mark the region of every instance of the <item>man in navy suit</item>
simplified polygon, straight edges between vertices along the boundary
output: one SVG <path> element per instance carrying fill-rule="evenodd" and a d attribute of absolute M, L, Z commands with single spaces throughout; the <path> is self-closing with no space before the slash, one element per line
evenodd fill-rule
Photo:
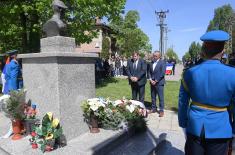
<path fill-rule="evenodd" d="M 164 92 L 165 76 L 166 66 L 165 61 L 162 60 L 160 52 L 157 51 L 153 53 L 153 60 L 150 65 L 150 69 L 149 74 L 151 90 L 152 108 L 151 112 L 154 113 L 157 111 L 156 100 L 156 95 L 158 95 L 159 101 L 159 117 L 163 117 L 164 115 Z"/>
<path fill-rule="evenodd" d="M 144 60 L 140 58 L 139 53 L 137 52 L 133 52 L 132 57 L 132 59 L 128 60 L 127 67 L 127 73 L 129 81 L 130 86 L 131 84 L 132 94 L 132 98 L 133 100 L 137 100 L 137 96 L 139 96 L 139 101 L 143 103 L 144 103 L 145 91 L 145 85 L 147 80 L 146 78 L 147 66 Z"/>

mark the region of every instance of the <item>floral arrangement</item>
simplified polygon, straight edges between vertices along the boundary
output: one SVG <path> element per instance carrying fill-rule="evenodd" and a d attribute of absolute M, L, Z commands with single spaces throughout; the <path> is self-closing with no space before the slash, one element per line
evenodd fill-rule
<path fill-rule="evenodd" d="M 148 115 L 147 114 L 145 106 L 141 102 L 133 100 L 128 100 L 124 98 L 121 100 L 112 101 L 107 98 L 108 99 L 100 98 L 92 98 L 94 99 L 89 99 L 81 105 L 84 113 L 85 118 L 89 123 L 90 115 L 93 114 L 97 117 L 97 119 L 99 126 L 105 129 L 110 129 L 115 130 L 120 129 L 127 130 L 131 128 L 138 132 L 145 131 L 146 129 L 146 122 L 144 118 Z"/>
<path fill-rule="evenodd" d="M 51 151 L 57 147 L 58 146 L 62 146 L 62 143 L 66 143 L 64 138 L 63 142 L 61 139 L 62 136 L 63 138 L 62 129 L 62 128 L 58 119 L 53 117 L 53 113 L 49 112 L 43 117 L 41 125 L 38 126 L 34 128 L 34 130 L 31 134 L 30 142 L 32 146 L 34 149 L 38 148 L 38 145 L 40 145 L 40 148 L 42 152 L 48 151 L 47 152 Z M 64 147 L 64 144 L 63 145 Z"/>
<path fill-rule="evenodd" d="M 37 112 L 36 108 L 36 104 L 32 104 L 30 99 L 26 105 L 25 103 L 24 112 L 25 116 L 26 114 L 26 119 L 35 119 L 36 117 Z"/>
<path fill-rule="evenodd" d="M 36 119 L 37 110 L 36 107 L 37 107 L 36 104 L 31 102 L 31 100 L 30 100 L 25 104 L 24 108 L 24 112 L 25 116 L 24 125 L 26 129 L 26 135 L 28 135 L 32 132 L 35 125 L 40 124 L 40 120 L 38 119 Z"/>
<path fill-rule="evenodd" d="M 21 89 L 23 90 L 16 91 L 18 90 L 11 91 L 10 90 L 9 97 L 6 101 L 6 103 L 3 107 L 3 111 L 5 112 L 6 116 L 10 118 L 12 120 L 24 120 L 26 116 L 25 116 L 24 112 L 25 100 L 25 90 Z"/>

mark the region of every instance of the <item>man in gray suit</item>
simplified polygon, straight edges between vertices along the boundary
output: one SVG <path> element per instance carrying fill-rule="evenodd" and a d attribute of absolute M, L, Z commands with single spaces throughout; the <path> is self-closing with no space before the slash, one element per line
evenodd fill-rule
<path fill-rule="evenodd" d="M 152 108 L 151 112 L 153 113 L 157 112 L 156 99 L 156 95 L 158 95 L 159 101 L 159 117 L 163 117 L 164 115 L 164 92 L 165 76 L 166 66 L 165 61 L 161 59 L 161 55 L 160 52 L 156 51 L 153 54 L 153 60 L 150 65 L 150 69 L 149 74 L 151 90 Z"/>
<path fill-rule="evenodd" d="M 139 53 L 137 52 L 133 52 L 132 57 L 132 59 L 128 60 L 127 67 L 127 73 L 129 81 L 130 86 L 131 84 L 132 94 L 132 98 L 133 100 L 137 100 L 137 96 L 139 96 L 139 101 L 143 103 L 144 103 L 145 89 L 145 85 L 147 80 L 146 77 L 147 66 L 144 60 L 140 58 Z"/>

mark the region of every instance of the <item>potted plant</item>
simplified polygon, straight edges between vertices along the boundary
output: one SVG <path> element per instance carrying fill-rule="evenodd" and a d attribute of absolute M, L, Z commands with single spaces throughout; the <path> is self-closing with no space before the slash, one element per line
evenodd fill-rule
<path fill-rule="evenodd" d="M 31 133 L 32 133 L 33 129 L 33 128 L 36 124 L 40 124 L 40 120 L 38 119 L 36 119 L 37 110 L 36 109 L 36 104 L 32 103 L 30 99 L 27 103 L 28 104 L 25 104 L 24 112 L 26 116 L 25 121 L 26 134 L 27 135 Z"/>
<path fill-rule="evenodd" d="M 40 150 L 41 148 L 42 152 L 49 152 L 53 150 L 58 146 L 55 145 L 61 145 L 61 137 L 63 136 L 62 132 L 63 132 L 58 119 L 57 118 L 53 118 L 53 114 L 50 112 L 48 112 L 43 118 L 40 126 L 35 127 L 34 131 L 31 134 L 32 138 L 30 140 L 32 147 L 33 148 L 37 148 L 39 144 L 40 146 Z M 63 145 L 64 147 L 64 144 Z"/>
<path fill-rule="evenodd" d="M 100 98 L 94 98 L 90 99 L 86 100 L 88 101 L 83 102 L 82 107 L 86 121 L 89 123 L 90 127 L 90 132 L 93 133 L 98 133 L 100 131 L 99 128 L 98 123 L 99 125 L 99 120 L 101 116 L 101 115 L 104 111 L 105 105 L 105 101 Z"/>
<path fill-rule="evenodd" d="M 24 90 L 21 90 L 17 91 L 12 91 L 9 93 L 10 97 L 6 100 L 6 104 L 3 109 L 4 113 L 5 111 L 6 116 L 10 118 L 12 122 L 12 126 L 14 135 L 13 135 L 12 139 L 15 140 L 21 139 L 22 138 L 21 134 L 24 128 L 23 125 L 23 121 L 25 118 L 24 110 L 25 100 L 25 92 Z"/>

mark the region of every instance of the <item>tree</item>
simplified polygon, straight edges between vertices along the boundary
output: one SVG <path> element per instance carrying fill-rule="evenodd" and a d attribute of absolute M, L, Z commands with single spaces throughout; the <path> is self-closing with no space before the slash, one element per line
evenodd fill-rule
<path fill-rule="evenodd" d="M 101 57 L 105 59 L 108 58 L 109 58 L 109 54 L 110 44 L 109 38 L 105 37 L 104 37 L 102 41 L 102 46 Z"/>
<path fill-rule="evenodd" d="M 232 30 L 233 20 L 235 20 L 233 17 L 233 8 L 229 4 L 227 5 L 223 5 L 223 6 L 216 9 L 215 9 L 214 13 L 214 17 L 213 18 L 210 22 L 208 26 L 207 31 L 216 30 L 222 30 L 228 32 L 232 37 Z M 231 53 L 232 51 L 232 40 L 230 39 L 225 45 L 225 50 L 227 53 Z"/>
<path fill-rule="evenodd" d="M 207 31 L 216 30 L 223 30 L 228 32 L 229 28 L 229 26 L 228 26 L 230 18 L 232 18 L 233 14 L 233 10 L 231 6 L 231 5 L 227 4 L 229 5 L 223 5 L 223 6 L 216 9 L 215 9 L 214 13 L 214 17 L 210 22 L 208 26 Z"/>
<path fill-rule="evenodd" d="M 193 60 L 197 60 L 196 59 L 199 55 L 201 51 L 201 47 L 200 43 L 192 42 L 189 48 L 189 51 L 188 51 L 190 55 L 190 56 Z"/>
<path fill-rule="evenodd" d="M 189 52 L 186 52 L 184 56 L 183 57 L 184 60 L 188 60 L 191 59 L 191 54 L 190 56 Z"/>
<path fill-rule="evenodd" d="M 133 10 L 129 11 L 128 11 L 124 18 L 123 17 L 119 17 L 119 19 L 110 23 L 110 27 L 117 33 L 113 35 L 115 36 L 113 37 L 117 38 L 117 46 L 119 47 L 120 53 L 126 56 L 130 56 L 131 55 L 133 51 L 139 51 L 143 53 L 146 52 L 150 52 L 152 48 L 151 45 L 150 43 L 149 45 L 149 39 L 147 35 L 139 28 L 138 27 L 137 23 L 140 19 L 139 14 L 137 11 Z"/>
<path fill-rule="evenodd" d="M 15 48 L 19 49 L 23 52 L 32 52 L 39 51 L 40 45 L 39 46 L 40 40 L 39 40 L 42 36 L 42 25 L 52 16 L 52 12 L 51 5 L 52 0 L 1 0 L 0 5 L 0 24 L 0 48 L 4 51 L 8 49 Z M 89 42 L 98 34 L 94 31 L 95 17 L 101 17 L 99 18 L 106 17 L 110 21 L 115 20 L 123 11 L 126 0 L 117 0 L 113 1 L 101 0 L 67 0 L 65 3 L 69 8 L 66 14 L 66 19 L 68 26 L 68 36 L 74 37 L 77 43 Z M 88 31 L 89 33 L 84 33 Z"/>
<path fill-rule="evenodd" d="M 171 59 L 176 59 L 174 60 L 179 61 L 178 55 L 176 54 L 172 48 L 168 48 L 166 53 L 164 54 L 168 57 L 166 58 L 173 60 Z"/>

